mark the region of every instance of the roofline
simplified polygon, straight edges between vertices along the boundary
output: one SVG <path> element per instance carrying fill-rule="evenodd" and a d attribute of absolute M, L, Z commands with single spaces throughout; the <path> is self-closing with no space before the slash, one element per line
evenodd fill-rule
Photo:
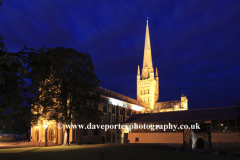
<path fill-rule="evenodd" d="M 188 120 L 174 121 L 165 121 L 151 122 L 128 122 L 123 124 L 127 124 L 140 123 L 154 123 L 167 122 L 186 122 L 184 121 L 190 122 L 203 121 L 208 121 L 217 120 L 221 120 L 219 119 L 203 119 L 201 120 Z M 223 120 L 233 120 L 238 119 L 236 118 L 234 119 L 220 119 Z"/>
<path fill-rule="evenodd" d="M 150 109 L 149 108 L 145 102 L 142 102 L 138 100 L 124 95 L 113 91 L 102 87 L 100 86 L 98 86 L 98 87 L 106 90 L 115 94 L 118 94 L 119 96 L 123 96 L 124 98 L 129 99 L 135 101 L 137 101 L 139 104 L 134 103 L 126 101 L 125 102 L 133 104 L 138 105 L 146 109 Z M 108 97 L 114 98 L 114 97 L 108 96 L 103 95 L 103 96 Z M 117 98 L 116 98 L 114 99 L 117 99 L 123 101 L 125 101 Z"/>
<path fill-rule="evenodd" d="M 212 109 L 225 108 L 236 107 L 240 107 L 238 106 L 227 106 L 223 107 L 219 107 L 211 108 L 206 108 L 196 109 L 184 110 L 185 111 L 198 110 L 208 109 Z"/>
<path fill-rule="evenodd" d="M 187 111 L 185 112 L 189 111 L 198 110 L 213 109 L 225 108 L 238 107 L 240 106 L 226 106 L 228 107 L 223 107 L 209 108 L 196 109 L 184 110 L 174 111 L 160 112 L 157 113 L 164 113 L 175 112 L 182 112 Z M 156 113 L 152 113 L 152 114 L 156 114 Z"/>
<path fill-rule="evenodd" d="M 182 101 L 180 100 L 171 100 L 169 101 L 161 101 L 163 102 L 167 102 L 178 101 Z M 155 103 L 162 103 L 158 101 L 158 102 Z"/>

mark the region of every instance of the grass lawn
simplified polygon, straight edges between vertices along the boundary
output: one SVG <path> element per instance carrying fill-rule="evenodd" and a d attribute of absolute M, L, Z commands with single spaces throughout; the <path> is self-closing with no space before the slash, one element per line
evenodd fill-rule
<path fill-rule="evenodd" d="M 238 157 L 226 155 L 212 155 L 205 153 L 181 152 L 176 152 L 174 148 L 169 147 L 165 146 L 150 144 L 131 144 L 113 145 L 96 144 L 92 145 L 88 145 L 66 146 L 36 147 L 18 148 L 4 149 L 0 149 L 0 160 L 61 160 L 95 160 L 96 154 L 100 152 L 104 152 L 104 160 L 170 160 L 174 159 L 179 160 L 225 160 L 239 160 L 240 158 Z"/>

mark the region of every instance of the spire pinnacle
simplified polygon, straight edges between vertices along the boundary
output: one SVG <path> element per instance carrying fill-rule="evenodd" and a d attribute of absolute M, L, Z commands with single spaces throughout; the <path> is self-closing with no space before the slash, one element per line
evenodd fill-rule
<path fill-rule="evenodd" d="M 157 68 L 156 66 L 156 77 L 158 77 L 158 73 Z"/>
<path fill-rule="evenodd" d="M 184 97 L 183 91 L 181 97 Z"/>
<path fill-rule="evenodd" d="M 137 75 L 140 75 L 140 71 L 139 66 L 138 64 L 138 71 Z"/>
<path fill-rule="evenodd" d="M 144 54 L 143 63 L 142 74 L 143 78 L 149 78 L 150 73 L 155 72 L 153 71 L 152 58 L 151 52 L 150 37 L 148 23 L 148 18 L 147 16 L 146 32 L 145 39 Z"/>

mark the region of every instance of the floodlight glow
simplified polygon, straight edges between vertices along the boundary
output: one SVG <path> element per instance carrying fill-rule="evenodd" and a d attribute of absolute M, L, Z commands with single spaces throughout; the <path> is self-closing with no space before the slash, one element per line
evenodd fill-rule
<path fill-rule="evenodd" d="M 144 108 L 137 105 L 132 104 L 132 110 L 140 111 Z"/>
<path fill-rule="evenodd" d="M 126 102 L 119 100 L 111 97 L 107 98 L 109 99 L 110 104 L 117 106 L 120 106 L 121 107 L 130 109 L 140 111 L 144 108 L 142 107 L 134 104 L 130 104 Z"/>
<path fill-rule="evenodd" d="M 42 125 L 46 128 L 48 127 L 48 124 L 46 124 Z"/>
<path fill-rule="evenodd" d="M 126 105 L 128 104 L 120 100 L 118 100 L 114 98 L 111 98 L 110 96 L 109 101 L 112 105 L 114 105 L 124 107 Z"/>

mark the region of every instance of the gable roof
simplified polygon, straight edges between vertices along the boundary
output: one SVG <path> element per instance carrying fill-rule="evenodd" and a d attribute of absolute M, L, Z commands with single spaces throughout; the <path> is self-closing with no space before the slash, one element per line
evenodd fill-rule
<path fill-rule="evenodd" d="M 167 122 L 186 121 L 194 121 L 213 120 L 217 120 L 236 119 L 237 117 L 237 113 L 236 108 L 238 107 L 222 107 L 218 108 L 198 109 L 193 110 L 179 111 L 166 112 L 154 113 L 142 114 L 141 116 L 133 115 L 124 123 L 135 123 L 154 122 Z"/>

